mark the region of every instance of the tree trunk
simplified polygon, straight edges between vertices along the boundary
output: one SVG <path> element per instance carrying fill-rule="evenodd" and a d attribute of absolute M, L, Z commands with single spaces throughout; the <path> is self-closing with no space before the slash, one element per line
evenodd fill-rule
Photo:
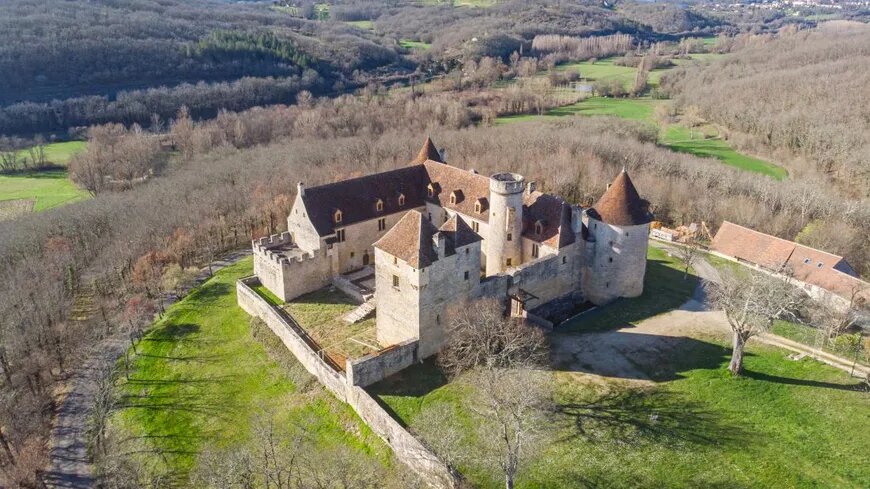
<path fill-rule="evenodd" d="M 732 357 L 729 366 L 729 371 L 735 376 L 741 375 L 743 368 L 743 360 L 745 341 L 741 335 L 735 332 L 733 338 L 733 346 Z"/>
<path fill-rule="evenodd" d="M 508 475 L 506 476 L 505 487 L 507 489 L 514 489 L 514 481 L 512 476 Z"/>

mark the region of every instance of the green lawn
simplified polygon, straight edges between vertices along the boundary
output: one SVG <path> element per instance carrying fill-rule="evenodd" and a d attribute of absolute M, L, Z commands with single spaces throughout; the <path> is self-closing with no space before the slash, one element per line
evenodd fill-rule
<path fill-rule="evenodd" d="M 5 175 L 0 175 L 0 206 L 2 201 L 23 199 L 36 201 L 33 208 L 35 212 L 44 211 L 58 206 L 88 198 L 89 194 L 75 186 L 68 178 L 66 170 L 60 169 L 37 172 L 33 172 Z"/>
<path fill-rule="evenodd" d="M 742 154 L 733 149 L 727 142 L 718 137 L 703 137 L 698 130 L 694 131 L 694 139 L 689 128 L 679 125 L 671 125 L 666 128 L 665 134 L 661 141 L 664 145 L 675 151 L 687 153 L 702 157 L 715 158 L 730 166 L 753 172 L 764 174 L 778 180 L 782 180 L 788 176 L 788 172 L 783 168 L 768 162 Z"/>
<path fill-rule="evenodd" d="M 369 20 L 361 20 L 357 21 L 346 21 L 345 23 L 363 30 L 373 30 L 374 26 L 373 21 Z"/>
<path fill-rule="evenodd" d="M 113 416 L 112 425 L 123 442 L 121 449 L 134 453 L 155 473 L 170 473 L 183 486 L 188 473 L 195 466 L 197 453 L 205 447 L 226 448 L 243 444 L 250 437 L 254 415 L 264 409 L 275 413 L 276 419 L 283 423 L 304 422 L 323 447 L 345 445 L 365 455 L 375 464 L 391 464 L 390 451 L 354 413 L 348 406 L 338 401 L 305 373 L 285 349 L 276 348 L 283 356 L 280 365 L 250 333 L 250 317 L 236 305 L 235 280 L 252 273 L 252 258 L 246 258 L 237 264 L 216 273 L 215 277 L 173 306 L 140 343 L 129 381 L 122 376 L 117 387 L 121 406 Z M 292 365 L 295 373 L 291 375 L 284 364 Z M 270 331 L 267 338 L 277 341 Z"/>
<path fill-rule="evenodd" d="M 645 487 L 720 488 L 789 487 L 870 487 L 867 450 L 870 439 L 865 420 L 870 419 L 870 395 L 844 373 L 808 358 L 798 361 L 789 360 L 787 351 L 750 342 L 745 362 L 746 376 L 735 379 L 726 371 L 731 349 L 723 339 L 681 338 L 679 346 L 662 352 L 656 364 L 628 359 L 654 381 L 640 384 L 617 378 L 594 378 L 563 365 L 554 365 L 556 411 L 545 435 L 546 447 L 522 472 L 517 488 Z M 427 407 L 446 402 L 456 407 L 454 423 L 473 433 L 461 403 L 471 388 L 460 379 L 450 383 L 432 361 L 412 367 L 370 388 L 401 422 L 411 426 Z M 582 316 L 586 326 L 574 328 L 581 331 L 610 329 L 669 310 L 684 300 L 695 281 L 684 282 L 675 262 L 658 251 L 651 252 L 645 294 L 640 298 L 617 302 L 603 308 L 598 316 Z M 462 466 L 463 473 L 478 487 L 495 488 L 504 484 L 475 466 Z M 582 333 L 560 330 L 553 340 Z"/>
<path fill-rule="evenodd" d="M 614 62 L 617 58 L 607 58 L 598 60 L 594 63 L 587 61 L 576 63 L 565 64 L 557 66 L 557 71 L 579 71 L 582 80 L 592 82 L 618 80 L 622 82 L 626 88 L 633 84 L 636 74 L 636 68 L 616 65 Z"/>
<path fill-rule="evenodd" d="M 400 46 L 407 49 L 414 50 L 419 50 L 423 51 L 427 50 L 431 48 L 431 44 L 419 41 L 415 41 L 407 39 L 404 39 L 399 41 Z"/>
<path fill-rule="evenodd" d="M 45 146 L 45 154 L 48 162 L 58 165 L 63 165 L 65 166 L 74 155 L 85 150 L 88 142 L 82 141 L 69 141 L 65 142 L 51 143 Z"/>

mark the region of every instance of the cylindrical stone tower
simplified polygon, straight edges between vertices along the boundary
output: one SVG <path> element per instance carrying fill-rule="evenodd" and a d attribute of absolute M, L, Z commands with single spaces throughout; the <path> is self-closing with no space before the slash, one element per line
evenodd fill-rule
<path fill-rule="evenodd" d="M 648 203 L 641 198 L 624 169 L 617 177 L 594 207 L 587 210 L 588 228 L 592 249 L 585 282 L 584 294 L 588 300 L 596 304 L 604 304 L 620 297 L 636 297 L 642 294 L 646 267 L 649 225 L 652 218 Z"/>
<path fill-rule="evenodd" d="M 525 188 L 525 184 L 523 176 L 511 173 L 497 173 L 490 178 L 489 215 L 488 235 L 485 241 L 486 265 L 486 276 L 494 275 L 521 264 L 522 254 L 522 240 L 521 242 L 523 196 Z"/>

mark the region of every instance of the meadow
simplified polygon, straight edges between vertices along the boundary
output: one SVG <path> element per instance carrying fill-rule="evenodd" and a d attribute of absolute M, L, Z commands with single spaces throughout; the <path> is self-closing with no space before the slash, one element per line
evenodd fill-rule
<path fill-rule="evenodd" d="M 251 257 L 216 273 L 214 277 L 170 308 L 130 354 L 133 360 L 129 379 L 120 374 L 116 389 L 119 397 L 119 406 L 112 419 L 112 430 L 122 442 L 121 449 L 136 456 L 150 472 L 168 474 L 182 485 L 197 463 L 197 454 L 206 447 L 221 449 L 243 445 L 251 439 L 253 426 L 257 413 L 269 413 L 280 423 L 303 424 L 324 448 L 343 445 L 362 454 L 373 464 L 388 465 L 392 463 L 389 449 L 356 415 L 350 408 L 333 397 L 306 372 L 270 331 L 252 331 L 250 317 L 236 305 L 235 280 L 253 273 Z"/>
<path fill-rule="evenodd" d="M 788 176 L 787 170 L 774 164 L 739 152 L 720 136 L 716 128 L 708 126 L 692 131 L 686 126 L 675 123 L 660 128 L 659 143 L 675 151 L 687 153 L 701 157 L 717 159 L 727 165 L 746 171 L 762 174 L 781 181 Z M 658 125 L 654 117 L 655 107 L 666 102 L 648 97 L 628 98 L 594 97 L 584 99 L 576 103 L 550 109 L 543 115 L 520 115 L 500 117 L 496 120 L 496 124 L 504 124 L 524 120 L 555 120 L 561 117 L 578 115 L 589 116 L 611 116 L 640 121 Z M 557 66 L 557 71 L 577 70 L 581 76 L 581 82 L 592 82 L 619 80 L 627 88 L 634 84 L 636 68 L 614 65 L 614 57 L 593 62 L 587 61 Z M 676 64 L 691 63 L 714 58 L 722 55 L 710 53 L 691 54 L 692 60 L 676 60 Z M 649 84 L 653 87 L 657 86 L 662 75 L 671 68 L 654 70 L 650 73 Z"/>
<path fill-rule="evenodd" d="M 0 220 L 4 217 L 13 217 L 21 213 L 45 211 L 59 206 L 88 198 L 89 194 L 76 186 L 69 180 L 66 169 L 61 168 L 54 168 L 47 170 L 0 175 Z M 45 146 L 45 154 L 47 162 L 57 166 L 66 166 L 73 155 L 84 150 L 87 143 L 82 141 L 71 141 L 69 142 L 50 143 Z M 8 216 L 4 209 L 9 209 Z"/>
<path fill-rule="evenodd" d="M 730 487 L 869 487 L 870 475 L 866 470 L 866 447 L 870 445 L 870 433 L 863 427 L 870 413 L 870 394 L 843 372 L 810 359 L 791 361 L 787 351 L 751 343 L 745 360 L 746 376 L 733 379 L 726 370 L 731 351 L 725 338 L 700 335 L 680 338 L 678 347 L 660 352 L 654 365 L 628 360 L 645 375 L 643 379 L 594 375 L 573 365 L 553 365 L 555 411 L 544 435 L 546 447 L 529 461 L 519 479 L 517 488 L 582 487 Z M 450 382 L 433 361 L 411 368 L 370 388 L 401 422 L 413 427 L 417 418 L 441 403 L 452 407 L 451 423 L 472 434 L 475 429 L 463 404 L 471 389 L 461 377 Z M 583 332 L 613 330 L 665 311 L 688 298 L 698 278 L 683 281 L 679 263 L 652 253 L 644 297 L 619 301 L 582 316 L 583 320 L 556 331 L 553 342 L 568 340 Z M 460 468 L 476 487 L 497 488 L 504 482 L 480 466 L 466 464 Z M 463 439 L 473 451 L 474 435 L 467 434 Z M 649 281 L 650 274 L 666 280 Z M 663 305 L 653 298 L 664 297 Z"/>

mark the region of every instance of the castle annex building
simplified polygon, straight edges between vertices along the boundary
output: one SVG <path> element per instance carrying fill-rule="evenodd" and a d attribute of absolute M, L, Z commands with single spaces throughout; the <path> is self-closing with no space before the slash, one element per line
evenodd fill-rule
<path fill-rule="evenodd" d="M 620 297 L 635 297 L 642 293 L 651 214 L 624 169 L 592 208 L 585 209 L 539 190 L 520 175 L 506 172 L 488 176 L 448 165 L 428 138 L 416 159 L 408 167 L 307 189 L 300 182 L 286 232 L 253 242 L 255 273 L 262 284 L 286 302 L 331 284 L 340 286 L 354 279 L 362 285 L 358 299 L 375 307 L 377 340 L 383 348 L 412 340 L 419 342 L 419 358 L 436 354 L 443 340 L 448 307 L 478 298 L 502 299 L 513 315 L 540 321 L 549 304 L 587 302 L 603 304 Z"/>

